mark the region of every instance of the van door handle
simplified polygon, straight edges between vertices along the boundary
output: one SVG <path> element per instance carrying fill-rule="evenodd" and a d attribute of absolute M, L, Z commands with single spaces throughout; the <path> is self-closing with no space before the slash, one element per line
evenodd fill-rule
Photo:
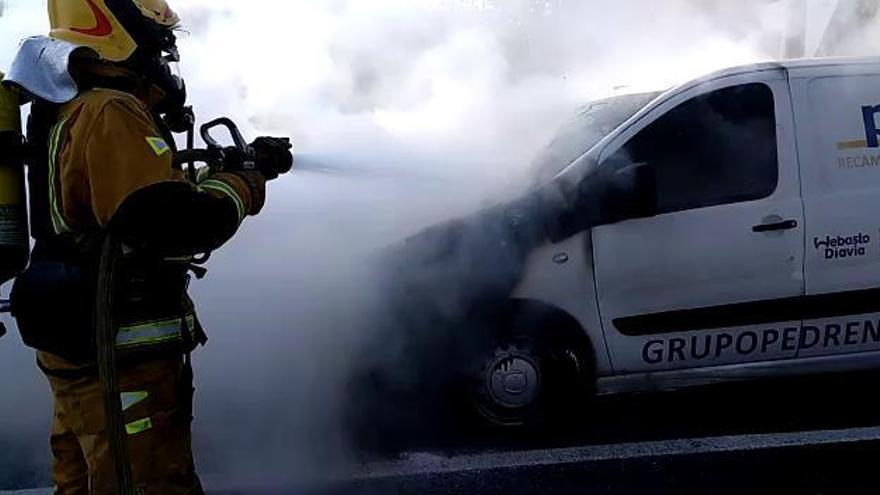
<path fill-rule="evenodd" d="M 795 220 L 787 220 L 783 221 L 758 225 L 753 227 L 753 232 L 757 233 L 761 233 L 794 229 L 798 227 L 798 222 Z"/>

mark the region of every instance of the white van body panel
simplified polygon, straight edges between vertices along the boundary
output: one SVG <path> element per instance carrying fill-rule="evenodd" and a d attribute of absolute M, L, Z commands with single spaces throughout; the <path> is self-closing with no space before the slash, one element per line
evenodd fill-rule
<path fill-rule="evenodd" d="M 607 393 L 669 388 L 778 375 L 880 368 L 880 313 L 864 310 L 866 291 L 880 289 L 880 150 L 866 135 L 863 107 L 875 108 L 875 129 L 880 129 L 880 58 L 805 60 L 740 67 L 713 74 L 666 92 L 599 142 L 589 153 L 561 172 L 560 178 L 578 178 L 613 154 L 633 136 L 677 105 L 695 96 L 724 87 L 753 83 L 765 84 L 773 91 L 779 171 L 777 189 L 769 196 L 756 200 L 680 211 L 593 228 L 557 244 L 544 246 L 532 253 L 515 297 L 540 301 L 576 317 L 596 349 L 600 392 Z M 676 311 L 776 300 L 794 300 L 805 316 L 736 327 L 697 329 L 653 335 L 624 335 L 614 326 L 617 317 Z M 733 338 L 721 351 L 695 360 L 683 351 L 669 359 L 669 341 L 717 340 L 724 334 Z M 855 313 L 824 315 L 812 303 L 831 293 L 840 298 L 853 291 L 864 300 L 839 306 Z M 761 352 L 736 353 L 737 338 L 748 333 L 763 337 L 769 332 L 779 338 Z M 752 227 L 789 219 L 797 226 L 783 231 L 753 232 Z M 663 340 L 664 358 L 646 363 L 646 345 Z M 815 328 L 824 338 L 838 326 L 830 345 L 805 346 Z M 836 249 L 829 259 L 826 246 Z"/>
<path fill-rule="evenodd" d="M 562 310 L 577 320 L 581 327 L 586 333 L 593 347 L 596 370 L 599 376 L 611 375 L 613 372 L 599 317 L 595 290 L 590 236 L 587 231 L 556 244 L 548 244 L 534 251 L 527 262 L 528 270 L 514 293 L 515 298 L 537 301 Z"/>
<path fill-rule="evenodd" d="M 804 332 L 810 332 L 812 345 L 800 349 L 800 357 L 840 355 L 880 350 L 880 317 L 876 303 L 880 281 L 880 148 L 877 141 L 878 113 L 880 102 L 880 64 L 874 63 L 792 68 L 790 74 L 795 116 L 798 123 L 798 141 L 801 147 L 800 162 L 803 179 L 803 194 L 806 216 L 806 250 L 805 269 L 806 293 L 813 303 L 814 313 L 805 315 Z"/>

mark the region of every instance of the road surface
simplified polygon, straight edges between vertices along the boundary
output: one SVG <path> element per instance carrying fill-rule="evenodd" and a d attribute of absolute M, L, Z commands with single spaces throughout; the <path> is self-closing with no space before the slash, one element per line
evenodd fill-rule
<path fill-rule="evenodd" d="M 763 382 L 659 394 L 601 399 L 595 403 L 593 415 L 578 427 L 548 435 L 513 437 L 504 432 L 414 437 L 405 452 L 388 459 L 369 454 L 362 462 L 344 469 L 334 468 L 296 485 L 273 486 L 267 482 L 240 483 L 217 475 L 205 475 L 205 483 L 210 493 L 231 495 L 248 493 L 263 494 L 300 493 L 307 495 L 462 494 L 690 494 L 880 494 L 880 410 L 877 406 L 878 372 Z M 0 494 L 42 495 L 44 491 L 0 492 Z"/>

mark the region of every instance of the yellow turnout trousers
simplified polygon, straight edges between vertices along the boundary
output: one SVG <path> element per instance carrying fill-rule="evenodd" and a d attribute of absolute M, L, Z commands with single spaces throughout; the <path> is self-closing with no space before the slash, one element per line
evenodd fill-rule
<path fill-rule="evenodd" d="M 139 492 L 145 495 L 203 494 L 203 490 L 195 471 L 191 447 L 191 421 L 192 381 L 181 357 L 123 367 L 119 371 L 120 391 L 134 480 Z M 54 421 L 51 438 L 55 493 L 62 495 L 113 494 L 114 461 L 110 456 L 106 428 L 103 389 L 96 375 L 76 376 L 49 371 L 47 375 L 54 395 Z M 48 361 L 58 364 L 58 358 L 41 354 L 40 358 L 44 368 L 55 369 Z"/>

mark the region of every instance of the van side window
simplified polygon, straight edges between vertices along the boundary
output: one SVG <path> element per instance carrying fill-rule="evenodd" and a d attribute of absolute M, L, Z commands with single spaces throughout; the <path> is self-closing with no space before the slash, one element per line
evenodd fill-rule
<path fill-rule="evenodd" d="M 609 166 L 616 167 L 636 163 L 646 163 L 654 167 L 657 180 L 659 213 L 664 213 L 760 199 L 771 195 L 777 187 L 778 175 L 775 108 L 772 90 L 764 84 L 754 83 L 721 89 L 693 98 L 670 111 L 641 131 L 609 159 Z"/>

